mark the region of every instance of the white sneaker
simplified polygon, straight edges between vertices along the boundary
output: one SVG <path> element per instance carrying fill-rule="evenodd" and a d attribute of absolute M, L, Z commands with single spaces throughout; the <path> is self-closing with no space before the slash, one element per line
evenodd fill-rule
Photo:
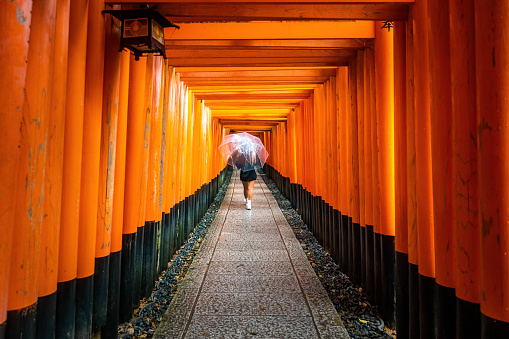
<path fill-rule="evenodd" d="M 247 200 L 246 204 L 246 208 L 247 210 L 251 210 L 251 200 Z"/>
<path fill-rule="evenodd" d="M 243 200 L 244 198 L 244 203 L 247 203 L 248 199 L 244 197 Z"/>

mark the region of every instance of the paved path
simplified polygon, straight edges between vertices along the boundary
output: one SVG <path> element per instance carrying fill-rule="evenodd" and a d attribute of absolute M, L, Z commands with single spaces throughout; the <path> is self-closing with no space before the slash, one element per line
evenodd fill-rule
<path fill-rule="evenodd" d="M 325 338 L 349 338 L 340 318 L 310 265 L 306 256 L 270 191 L 259 176 L 255 185 L 252 210 L 245 210 L 242 185 L 236 170 L 233 176 L 221 207 L 206 237 L 183 282 L 156 332 L 154 338 Z"/>

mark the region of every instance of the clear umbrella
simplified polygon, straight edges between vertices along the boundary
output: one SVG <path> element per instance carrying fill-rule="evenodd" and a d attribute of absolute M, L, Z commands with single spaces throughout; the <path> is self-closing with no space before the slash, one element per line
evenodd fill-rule
<path fill-rule="evenodd" d="M 252 170 L 256 168 L 262 168 L 268 156 L 269 155 L 260 139 L 246 132 L 231 134 L 226 136 L 219 147 L 219 150 L 225 161 L 228 164 L 244 171 Z"/>

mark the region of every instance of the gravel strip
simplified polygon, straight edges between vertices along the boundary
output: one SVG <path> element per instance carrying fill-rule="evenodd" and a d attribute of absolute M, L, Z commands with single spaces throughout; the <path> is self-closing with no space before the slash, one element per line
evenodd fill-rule
<path fill-rule="evenodd" d="M 305 252 L 314 270 L 333 303 L 345 326 L 351 338 L 395 338 L 395 332 L 384 327 L 384 323 L 377 312 L 376 307 L 371 305 L 361 287 L 355 286 L 336 264 L 329 254 L 322 247 L 286 197 L 282 195 L 275 183 L 262 172 L 258 171 L 263 180 L 272 193 L 290 226 Z"/>
<path fill-rule="evenodd" d="M 168 264 L 168 269 L 162 272 L 158 280 L 155 284 L 151 297 L 147 299 L 142 300 L 139 308 L 134 311 L 134 316 L 132 320 L 119 326 L 118 334 L 118 338 L 124 339 L 139 338 L 152 338 L 158 325 L 176 293 L 202 242 L 209 229 L 209 227 L 214 220 L 224 198 L 232 175 L 232 170 L 228 170 L 226 174 L 225 180 L 215 199 L 207 211 L 193 231 L 187 241 L 179 250 Z"/>

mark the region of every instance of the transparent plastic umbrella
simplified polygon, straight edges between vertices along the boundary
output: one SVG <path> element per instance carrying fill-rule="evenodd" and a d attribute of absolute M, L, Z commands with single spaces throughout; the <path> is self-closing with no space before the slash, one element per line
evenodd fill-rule
<path fill-rule="evenodd" d="M 268 156 L 269 155 L 260 139 L 246 132 L 231 134 L 225 137 L 218 149 L 226 163 L 244 171 L 252 170 L 256 168 L 262 168 L 265 163 Z"/>

